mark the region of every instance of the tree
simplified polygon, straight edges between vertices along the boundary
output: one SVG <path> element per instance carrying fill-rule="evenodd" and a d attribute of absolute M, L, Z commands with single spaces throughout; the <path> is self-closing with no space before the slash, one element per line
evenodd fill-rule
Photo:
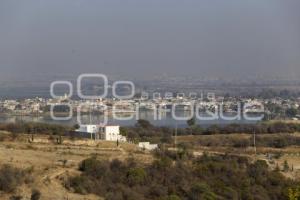
<path fill-rule="evenodd" d="M 147 175 L 144 169 L 142 168 L 133 168 L 128 171 L 127 176 L 128 184 L 132 186 L 134 185 L 141 184 L 145 181 Z"/>
<path fill-rule="evenodd" d="M 290 108 L 286 110 L 286 115 L 291 118 L 295 117 L 298 113 L 298 110 L 294 108 Z"/>
<path fill-rule="evenodd" d="M 213 193 L 208 185 L 204 183 L 197 183 L 193 185 L 189 194 L 190 195 L 190 199 L 193 200 L 203 199 L 206 200 L 212 200 L 217 198 L 217 195 Z"/>
<path fill-rule="evenodd" d="M 289 169 L 289 165 L 286 159 L 283 164 L 283 168 L 284 172 L 288 172 L 290 168 Z"/>
<path fill-rule="evenodd" d="M 120 127 L 120 134 L 123 136 L 128 137 L 128 130 L 124 127 Z"/>
<path fill-rule="evenodd" d="M 203 132 L 203 130 L 201 126 L 197 125 L 196 125 L 192 127 L 192 134 L 195 135 L 201 135 Z"/>
<path fill-rule="evenodd" d="M 75 130 L 79 129 L 80 127 L 80 125 L 79 124 L 75 124 L 73 128 Z"/>
<path fill-rule="evenodd" d="M 168 134 L 164 134 L 160 140 L 162 143 L 170 143 L 174 140 L 172 140 L 172 136 Z"/>
<path fill-rule="evenodd" d="M 32 192 L 31 196 L 31 200 L 39 200 L 41 196 L 41 194 L 39 190 L 35 189 L 33 189 Z"/>
<path fill-rule="evenodd" d="M 136 124 L 136 127 L 138 127 L 146 129 L 152 128 L 153 126 L 149 121 L 141 119 L 139 119 Z"/>
<path fill-rule="evenodd" d="M 82 194 L 94 194 L 103 197 L 108 200 L 117 200 L 121 199 L 134 200 L 152 199 L 167 200 L 178 200 L 182 199 L 197 200 L 201 199 L 205 200 L 228 199 L 289 199 L 294 200 L 298 199 L 298 194 L 295 186 L 295 181 L 285 178 L 279 171 L 270 171 L 266 162 L 262 160 L 252 163 L 246 158 L 231 156 L 211 156 L 205 155 L 201 157 L 192 157 L 188 160 L 178 160 L 175 152 L 168 151 L 157 152 L 155 159 L 152 164 L 140 165 L 131 158 L 124 161 L 115 160 L 111 161 L 98 161 L 93 158 L 83 161 L 80 167 L 82 173 L 70 178 L 66 185 L 67 188 Z"/>
<path fill-rule="evenodd" d="M 192 118 L 188 120 L 187 121 L 188 126 L 190 127 L 195 126 L 196 122 L 196 120 L 194 116 L 193 118 Z"/>

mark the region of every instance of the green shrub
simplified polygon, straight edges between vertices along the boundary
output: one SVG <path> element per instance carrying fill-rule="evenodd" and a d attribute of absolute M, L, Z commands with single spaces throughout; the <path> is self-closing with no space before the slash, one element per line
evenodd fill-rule
<path fill-rule="evenodd" d="M 0 168 L 0 191 L 9 192 L 7 193 L 15 191 L 16 188 L 24 182 L 25 178 L 25 174 L 23 171 L 13 167 L 9 165 L 5 165 Z"/>
<path fill-rule="evenodd" d="M 128 184 L 132 186 L 133 185 L 142 184 L 144 183 L 147 176 L 146 172 L 145 171 L 143 168 L 132 168 L 134 169 L 130 169 L 127 174 L 127 180 Z"/>
<path fill-rule="evenodd" d="M 32 192 L 31 196 L 31 200 L 39 200 L 41 196 L 41 194 L 39 190 L 35 189 L 33 189 Z"/>

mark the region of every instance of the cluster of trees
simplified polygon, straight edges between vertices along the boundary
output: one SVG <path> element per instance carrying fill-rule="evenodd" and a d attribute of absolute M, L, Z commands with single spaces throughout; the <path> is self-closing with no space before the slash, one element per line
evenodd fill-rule
<path fill-rule="evenodd" d="M 193 120 L 189 120 L 186 124 L 190 125 L 186 128 L 177 128 L 177 135 L 204 135 L 221 134 L 240 133 L 244 133 L 253 134 L 254 130 L 258 134 L 289 133 L 300 132 L 300 123 L 290 123 L 280 122 L 268 123 L 246 124 L 231 124 L 222 126 L 216 125 L 212 125 L 206 128 L 203 128 L 193 122 Z M 6 123 L 0 124 L 0 130 L 7 131 L 12 133 L 41 134 L 58 135 L 62 135 L 79 127 L 78 126 L 70 127 L 56 124 L 38 123 L 31 122 L 25 123 Z M 172 135 L 176 132 L 174 128 L 166 127 L 156 127 L 152 125 L 149 121 L 145 120 L 138 120 L 135 126 L 131 127 L 122 127 L 121 132 L 130 138 L 157 137 L 161 137 L 164 135 Z"/>
<path fill-rule="evenodd" d="M 69 178 L 66 184 L 67 188 L 81 194 L 85 194 L 92 193 L 104 197 L 108 200 L 145 200 L 149 199 L 172 200 L 183 200 L 187 199 L 191 200 L 230 199 L 253 200 L 251 199 L 264 200 L 273 199 L 282 200 L 289 199 L 289 191 L 296 183 L 282 176 L 279 171 L 268 171 L 268 165 L 263 161 L 258 161 L 254 163 L 249 162 L 246 158 L 227 156 L 212 156 L 205 155 L 199 158 L 193 158 L 187 153 L 179 152 L 181 153 L 169 152 L 158 152 L 156 161 L 149 165 L 145 165 L 137 164 L 132 158 L 122 162 L 118 160 L 108 161 L 101 161 L 94 157 L 84 160 L 79 167 L 81 175 Z"/>
<path fill-rule="evenodd" d="M 70 111 L 70 107 L 65 105 L 58 105 L 54 107 L 53 112 L 62 113 L 69 113 Z M 42 109 L 44 110 L 42 111 L 46 112 L 50 112 L 51 111 L 51 107 L 52 106 L 48 105 Z"/>
<path fill-rule="evenodd" d="M 276 119 L 293 118 L 300 114 L 300 108 L 291 107 L 289 108 L 285 108 L 284 106 L 269 102 L 266 104 L 265 105 L 265 110 L 269 112 L 265 113 L 264 119 L 267 120 Z"/>
<path fill-rule="evenodd" d="M 17 134 L 23 133 L 26 134 L 37 134 L 56 135 L 63 135 L 67 132 L 71 130 L 71 128 L 65 126 L 53 124 L 39 123 L 27 122 L 29 123 L 14 123 L 0 124 L 0 130 L 5 131 L 12 132 L 10 133 Z"/>
<path fill-rule="evenodd" d="M 198 146 L 217 147 L 225 147 L 246 148 L 252 146 L 253 146 L 253 136 L 242 136 L 219 135 L 217 136 L 210 136 L 200 137 L 194 138 L 194 139 L 179 143 L 180 144 L 187 146 L 194 147 Z M 284 147 L 293 146 L 300 146 L 300 137 L 294 135 L 288 134 L 278 134 L 274 135 L 257 135 L 256 138 L 256 146 L 259 147 L 286 148 Z"/>
<path fill-rule="evenodd" d="M 179 128 L 175 130 L 174 128 L 164 127 L 156 127 L 151 124 L 145 120 L 138 120 L 135 126 L 131 127 L 124 127 L 121 129 L 121 133 L 133 141 L 147 141 L 156 142 L 169 143 L 173 141 L 172 138 L 176 131 L 177 134 L 178 135 L 204 135 L 227 134 L 238 133 L 253 134 L 254 132 L 257 134 L 263 134 L 286 133 L 291 133 L 300 132 L 300 124 L 294 123 L 288 123 L 280 122 L 268 123 L 246 124 L 231 124 L 223 126 L 213 125 L 206 128 L 203 128 L 197 125 L 191 120 L 187 122 L 189 126 L 186 128 Z"/>
<path fill-rule="evenodd" d="M 295 99 L 299 97 L 300 96 L 300 92 L 298 91 L 293 91 L 285 89 L 283 90 L 276 90 L 268 89 L 264 89 L 259 93 L 257 95 L 258 98 L 269 99 L 276 97 L 279 97 L 283 99 Z M 252 96 L 253 98 L 253 95 Z"/>
<path fill-rule="evenodd" d="M 122 127 L 120 131 L 122 135 L 126 136 L 129 140 L 136 142 L 141 141 L 148 141 L 157 143 L 161 142 L 164 143 L 168 143 L 172 142 L 172 136 L 174 133 L 174 129 L 169 127 L 156 127 L 152 125 L 149 121 L 145 120 L 138 120 L 135 126 L 131 127 Z"/>
<path fill-rule="evenodd" d="M 254 132 L 258 134 L 263 134 L 284 133 L 292 133 L 299 132 L 300 130 L 300 124 L 296 123 L 275 122 L 273 123 L 267 123 L 247 124 L 231 124 L 224 126 L 221 127 L 216 125 L 213 125 L 209 127 L 203 131 L 203 134 L 209 134 L 207 135 L 214 134 L 221 134 L 240 133 L 253 134 Z"/>
<path fill-rule="evenodd" d="M 300 138 L 296 136 L 291 135 L 287 135 L 279 134 L 281 135 L 271 136 L 273 137 L 257 136 L 256 139 L 256 145 L 258 146 L 267 147 L 280 148 L 284 148 L 290 146 L 300 146 Z"/>

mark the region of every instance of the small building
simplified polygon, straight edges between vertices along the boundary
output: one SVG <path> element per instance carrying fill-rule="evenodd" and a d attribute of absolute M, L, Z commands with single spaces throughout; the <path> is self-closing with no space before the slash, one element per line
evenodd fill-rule
<path fill-rule="evenodd" d="M 153 150 L 157 149 L 158 147 L 158 145 L 156 144 L 150 144 L 150 142 L 141 142 L 138 144 L 139 148 L 152 151 Z"/>
<path fill-rule="evenodd" d="M 106 125 L 108 126 L 100 127 L 99 130 L 100 138 L 101 140 L 110 141 L 118 141 L 125 142 L 127 138 L 121 135 L 120 134 L 120 126 L 116 125 Z"/>
<path fill-rule="evenodd" d="M 79 129 L 76 130 L 76 132 L 78 132 L 82 134 L 90 134 L 90 137 L 95 139 L 96 140 L 115 141 L 126 142 L 126 137 L 121 135 L 120 132 L 120 126 L 116 125 L 105 125 L 107 126 L 99 125 L 80 125 Z"/>
<path fill-rule="evenodd" d="M 99 132 L 99 125 L 80 125 L 79 129 L 75 130 L 78 132 L 88 133 L 95 134 Z"/>

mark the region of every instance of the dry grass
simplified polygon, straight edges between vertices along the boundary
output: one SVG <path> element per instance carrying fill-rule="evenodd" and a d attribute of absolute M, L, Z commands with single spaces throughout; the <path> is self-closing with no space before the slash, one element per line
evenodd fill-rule
<path fill-rule="evenodd" d="M 31 190 L 36 187 L 42 194 L 42 200 L 56 200 L 65 199 L 80 200 L 84 199 L 89 200 L 98 200 L 99 197 L 92 195 L 79 195 L 66 190 L 63 184 L 66 178 L 71 175 L 78 174 L 78 164 L 83 160 L 95 154 L 100 159 L 109 159 L 107 160 L 118 159 L 123 160 L 131 156 L 135 157 L 139 162 L 151 162 L 153 159 L 151 154 L 145 153 L 136 153 L 137 150 L 135 145 L 122 142 L 118 148 L 114 142 L 100 142 L 94 143 L 87 140 L 82 140 L 80 145 L 71 144 L 75 141 L 71 141 L 64 140 L 64 144 L 60 145 L 54 144 L 51 142 L 37 142 L 29 143 L 27 139 L 28 136 L 23 136 L 12 142 L 10 139 L 0 142 L 0 165 L 5 164 L 9 164 L 19 168 L 32 168 L 34 180 L 31 184 L 21 186 L 16 192 L 16 193 L 30 200 Z M 0 199 L 2 200 L 8 199 L 12 194 L 0 194 Z M 35 136 L 36 141 L 47 138 L 46 136 Z"/>
<path fill-rule="evenodd" d="M 5 137 L 5 141 L 0 141 L 0 165 L 5 164 L 9 164 L 19 168 L 32 168 L 34 180 L 33 183 L 21 186 L 16 193 L 30 200 L 31 189 L 36 188 L 42 193 L 42 200 L 56 200 L 65 199 L 80 200 L 84 199 L 89 200 L 95 200 L 100 198 L 93 195 L 84 195 L 75 194 L 65 189 L 63 183 L 68 176 L 80 173 L 77 169 L 80 162 L 85 159 L 93 155 L 97 156 L 100 159 L 107 160 L 118 159 L 123 160 L 131 156 L 143 163 L 149 163 L 154 160 L 151 154 L 138 150 L 135 145 L 121 142 L 118 148 L 115 142 L 105 142 L 101 141 L 96 143 L 89 140 L 69 140 L 64 137 L 63 144 L 59 145 L 50 140 L 48 136 L 35 136 L 34 141 L 30 143 L 27 139 L 31 136 L 22 136 L 14 140 L 6 133 L 0 133 Z M 257 158 L 265 160 L 269 163 L 272 168 L 275 168 L 277 165 L 281 167 L 286 159 L 294 170 L 284 173 L 287 177 L 296 178 L 300 178 L 300 147 L 289 147 L 284 149 L 264 148 L 257 148 Z M 245 156 L 254 159 L 254 150 L 252 147 L 244 148 L 222 147 L 203 147 L 198 145 L 193 148 L 195 155 L 200 155 L 204 152 L 208 152 L 212 154 L 229 154 L 239 156 Z M 230 135 L 193 136 L 179 136 L 176 142 L 194 142 L 198 140 L 204 140 L 209 138 L 213 138 L 218 140 L 222 140 L 227 137 L 241 138 L 250 139 L 251 135 L 241 134 L 234 134 Z M 282 157 L 269 159 L 267 154 L 278 154 L 280 153 Z M 0 193 L 0 199 L 8 200 L 10 195 L 4 195 Z"/>

